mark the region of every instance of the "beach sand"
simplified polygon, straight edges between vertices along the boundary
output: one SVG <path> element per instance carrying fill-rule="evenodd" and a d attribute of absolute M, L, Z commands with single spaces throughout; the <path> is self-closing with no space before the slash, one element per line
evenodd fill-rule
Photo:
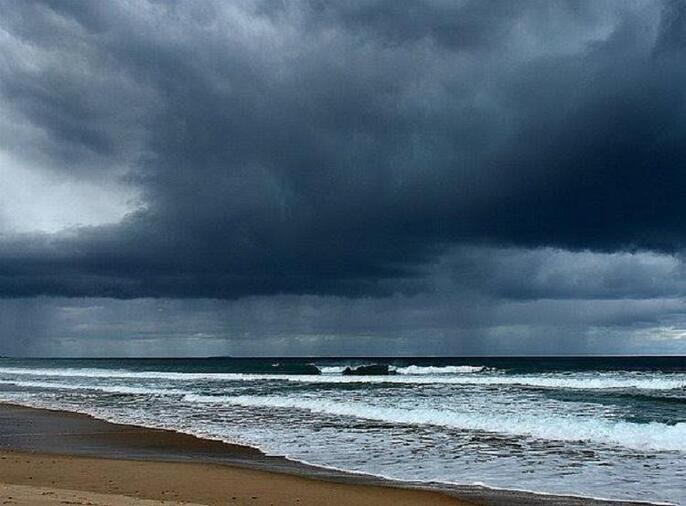
<path fill-rule="evenodd" d="M 151 505 L 156 504 L 259 505 L 462 505 L 470 503 L 435 491 L 405 489 L 353 481 L 332 472 L 329 480 L 316 478 L 318 469 L 299 466 L 282 458 L 267 457 L 256 449 L 200 439 L 175 432 L 108 423 L 79 414 L 0 405 L 0 504 L 46 504 Z"/>
<path fill-rule="evenodd" d="M 182 505 L 189 506 L 194 506 L 193 503 L 173 501 L 162 501 L 142 499 L 116 494 L 98 494 L 100 493 L 57 489 L 57 488 L 16 485 L 0 484 L 0 504 L 23 506 L 55 506 L 59 505 L 124 506 L 178 506 Z"/>
<path fill-rule="evenodd" d="M 295 476 L 215 464 L 185 463 L 65 456 L 4 451 L 0 456 L 0 504 L 87 504 L 136 505 L 153 504 L 254 505 L 397 505 L 457 505 L 466 503 L 436 492 L 407 490 L 377 486 L 327 482 Z M 132 501 L 131 498 L 159 501 L 154 503 Z"/>

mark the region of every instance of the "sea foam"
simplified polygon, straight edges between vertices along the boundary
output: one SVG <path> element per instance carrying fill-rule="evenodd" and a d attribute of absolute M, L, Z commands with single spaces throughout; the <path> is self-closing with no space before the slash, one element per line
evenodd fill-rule
<path fill-rule="evenodd" d="M 461 374 L 451 373 L 431 373 L 426 370 L 422 373 L 404 373 L 388 376 L 344 376 L 331 373 L 318 375 L 257 374 L 247 373 L 207 373 L 148 371 L 136 371 L 109 369 L 58 369 L 0 368 L 0 374 L 10 376 L 14 379 L 18 376 L 62 377 L 75 378 L 112 378 L 150 380 L 189 381 L 282 381 L 300 383 L 364 383 L 425 384 L 507 386 L 558 389 L 602 390 L 609 389 L 672 390 L 686 388 L 686 374 L 680 373 L 655 375 L 651 374 L 623 373 L 598 373 L 591 375 L 576 375 L 549 373 L 534 375 L 468 374 L 466 369 Z"/>
<path fill-rule="evenodd" d="M 398 424 L 417 425 L 433 425 L 462 430 L 480 431 L 515 436 L 528 436 L 539 439 L 566 441 L 590 441 L 595 443 L 619 446 L 640 451 L 686 451 L 686 423 L 682 422 L 672 425 L 661 423 L 637 423 L 571 416 L 549 415 L 545 416 L 462 412 L 422 408 L 406 409 L 376 406 L 355 402 L 344 402 L 288 397 L 264 396 L 208 396 L 190 394 L 183 397 L 188 402 L 223 404 L 239 406 L 306 410 L 315 413 L 350 417 Z"/>
<path fill-rule="evenodd" d="M 454 366 L 424 366 L 411 365 L 407 366 L 390 366 L 390 371 L 402 375 L 435 375 L 458 374 L 464 374 L 481 372 L 486 370 L 486 366 L 472 366 L 468 365 Z M 329 375 L 341 374 L 347 367 L 353 368 L 359 365 L 354 365 L 324 366 L 315 364 L 322 374 Z"/>
<path fill-rule="evenodd" d="M 482 372 L 486 370 L 486 366 L 472 366 L 468 365 L 454 366 L 423 366 L 411 365 L 404 367 L 398 367 L 394 369 L 398 374 L 409 375 L 434 375 L 457 374 L 466 374 Z"/>
<path fill-rule="evenodd" d="M 184 395 L 192 393 L 188 390 L 172 389 L 164 389 L 140 387 L 120 385 L 76 384 L 45 381 L 14 381 L 0 380 L 0 385 L 12 385 L 21 387 L 36 388 L 41 388 L 59 390 L 68 390 L 73 391 L 90 390 L 107 393 L 114 394 L 149 395 Z"/>

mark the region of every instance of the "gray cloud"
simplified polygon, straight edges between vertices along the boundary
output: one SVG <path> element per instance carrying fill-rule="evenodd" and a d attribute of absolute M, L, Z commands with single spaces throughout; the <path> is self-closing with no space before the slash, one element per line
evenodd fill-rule
<path fill-rule="evenodd" d="M 6 131 L 6 147 L 38 168 L 60 171 L 65 177 L 125 181 L 139 190 L 145 206 L 115 226 L 84 229 L 65 237 L 33 238 L 31 248 L 39 258 L 31 265 L 23 253 L 28 239 L 6 238 L 2 263 L 9 279 L 1 287 L 6 297 L 32 294 L 231 297 L 263 293 L 375 293 L 380 280 L 406 275 L 450 244 L 484 240 L 492 243 L 611 250 L 627 248 L 681 249 L 684 140 L 682 21 L 681 4 L 631 3 L 484 4 L 480 2 L 407 4 L 400 2 L 241 4 L 144 3 L 134 6 L 64 2 L 4 4 L 7 47 L 1 86 L 3 108 L 32 128 L 16 135 Z M 41 265 L 53 273 L 47 280 Z"/>
<path fill-rule="evenodd" d="M 486 293 L 493 297 L 512 300 L 543 299 L 641 299 L 672 297 L 677 298 L 686 294 L 686 270 L 681 256 L 641 252 L 594 253 L 589 251 L 574 252 L 549 248 L 535 249 L 466 247 L 454 250 L 426 269 L 427 281 L 450 292 L 459 286 Z"/>
<path fill-rule="evenodd" d="M 686 137 L 686 15 L 682 2 L 393 1 L 325 2 L 141 2 L 134 4 L 0 0 L 0 111 L 0 157 L 7 183 L 0 191 L 0 295 L 6 299 L 42 296 L 99 298 L 114 308 L 128 304 L 108 299 L 227 299 L 214 308 L 219 322 L 247 297 L 268 313 L 287 299 L 294 309 L 310 297 L 334 313 L 318 317 L 325 328 L 294 328 L 291 335 L 386 334 L 430 335 L 469 347 L 471 340 L 445 337 L 448 329 L 489 338 L 515 324 L 519 335 L 579 319 L 576 335 L 605 327 L 663 326 L 680 307 L 685 281 L 683 268 Z M 360 330 L 352 317 L 335 318 L 338 309 L 367 323 L 375 313 L 390 317 Z M 542 310 L 553 316 L 540 325 L 527 316 Z M 194 314 L 193 300 L 176 308 L 183 314 Z M 303 322 L 294 312 L 279 320 Z M 228 334 L 217 332 L 219 349 Z M 260 329 L 260 318 L 244 323 Z M 425 315 L 406 321 L 401 314 Z"/>
<path fill-rule="evenodd" d="M 543 250 L 471 248 L 454 251 L 418 276 L 391 283 L 383 289 L 394 295 L 370 298 L 311 295 L 285 295 L 251 296 L 233 300 L 147 298 L 131 300 L 116 300 L 108 298 L 25 298 L 0 300 L 0 334 L 5 336 L 0 353 L 43 355 L 47 354 L 138 355 L 220 355 L 405 354 L 672 353 L 682 350 L 686 337 L 686 302 L 683 297 L 683 265 L 677 257 L 653 254 L 605 254 Z"/>

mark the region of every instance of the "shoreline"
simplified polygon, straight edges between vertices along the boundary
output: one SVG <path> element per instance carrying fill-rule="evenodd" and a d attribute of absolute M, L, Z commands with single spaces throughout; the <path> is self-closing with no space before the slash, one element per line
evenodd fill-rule
<path fill-rule="evenodd" d="M 430 504 L 535 505 L 583 506 L 588 505 L 657 504 L 637 501 L 631 502 L 532 492 L 479 486 L 397 481 L 365 474 L 349 472 L 294 461 L 285 457 L 269 456 L 256 448 L 203 438 L 177 431 L 110 422 L 85 414 L 68 411 L 29 407 L 0 402 L 0 451 L 5 459 L 10 455 L 22 455 L 26 460 L 67 459 L 66 467 L 78 467 L 83 458 L 114 467 L 123 462 L 136 466 L 172 469 L 173 464 L 193 467 L 189 472 L 196 475 L 257 473 L 261 482 L 285 481 L 306 495 L 307 490 L 321 494 L 325 489 L 334 490 L 345 488 L 347 498 L 353 492 L 379 494 L 371 504 L 381 504 L 387 500 L 394 504 Z M 341 497 L 333 503 L 329 498 L 327 504 L 367 504 L 358 498 L 349 502 Z M 183 500 L 189 502 L 198 502 L 189 489 Z M 148 494 L 144 499 L 163 500 L 171 497 Z M 2 472 L 0 482 L 7 483 L 7 472 Z M 102 490 L 91 483 L 90 492 L 97 492 Z M 277 497 L 270 497 L 270 504 L 280 504 Z M 316 504 L 323 498 L 319 496 L 310 504 Z M 37 482 L 13 483 L 17 485 L 32 484 Z M 416 495 L 427 495 L 421 499 Z M 90 485 L 81 483 L 81 487 Z"/>

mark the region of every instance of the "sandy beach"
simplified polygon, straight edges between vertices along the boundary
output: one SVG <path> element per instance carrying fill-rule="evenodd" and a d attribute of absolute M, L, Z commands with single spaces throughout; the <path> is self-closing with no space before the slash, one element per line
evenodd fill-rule
<path fill-rule="evenodd" d="M 587 506 L 597 504 L 630 504 L 615 502 L 611 503 L 574 497 L 541 495 L 479 487 L 456 487 L 450 490 L 413 489 L 407 484 L 309 466 L 280 457 L 270 457 L 253 448 L 204 439 L 172 431 L 110 423 L 80 414 L 0 404 L 0 504 L 33 505 L 73 504 L 112 505 L 200 504 L 205 505 L 394 505 L 537 505 Z"/>
<path fill-rule="evenodd" d="M 248 505 L 412 505 L 421 504 L 444 505 L 462 505 L 471 503 L 438 492 L 403 489 L 373 484 L 340 482 L 307 477 L 302 469 L 300 475 L 265 470 L 287 465 L 284 459 L 270 458 L 251 448 L 204 440 L 174 432 L 111 424 L 80 415 L 2 405 L 0 411 L 0 504 L 32 505 L 36 504 L 147 505 L 159 504 Z M 252 469 L 226 463 L 252 465 Z"/>
<path fill-rule="evenodd" d="M 20 452 L 1 452 L 0 457 L 0 498 L 3 504 L 71 504 L 150 505 L 154 504 L 253 505 L 412 505 L 422 504 L 457 505 L 468 503 L 437 493 L 389 488 L 377 486 L 336 483 L 262 471 L 212 464 L 164 462 L 49 455 Z"/>
<path fill-rule="evenodd" d="M 131 506 L 155 506 L 162 505 L 173 506 L 180 505 L 193 506 L 193 503 L 164 500 L 164 501 L 141 499 L 118 494 L 101 494 L 89 491 L 65 490 L 52 487 L 41 487 L 17 485 L 0 484 L 0 504 L 12 504 L 20 506 L 48 506 L 69 504 L 74 505 Z"/>

